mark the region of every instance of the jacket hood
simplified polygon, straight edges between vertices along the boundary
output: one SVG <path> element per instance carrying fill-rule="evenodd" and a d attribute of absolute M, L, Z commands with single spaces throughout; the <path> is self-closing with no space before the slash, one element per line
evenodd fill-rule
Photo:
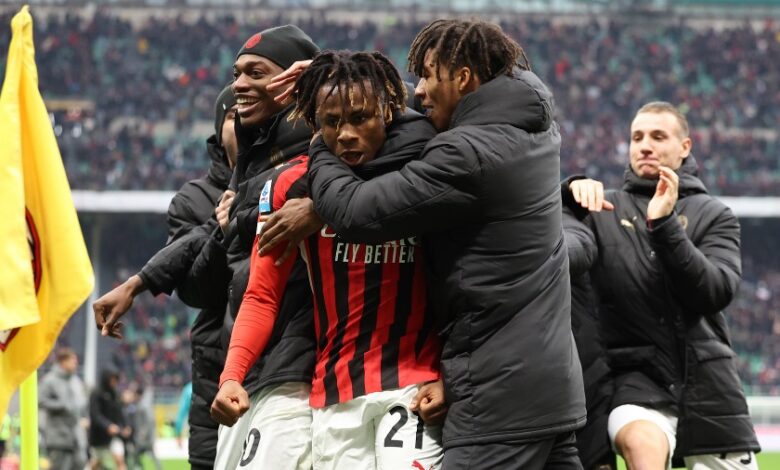
<path fill-rule="evenodd" d="M 215 185 L 221 189 L 226 189 L 230 181 L 232 174 L 229 164 L 227 155 L 223 147 L 217 141 L 217 135 L 212 135 L 207 140 L 207 149 L 211 162 L 207 177 L 212 180 Z"/>
<path fill-rule="evenodd" d="M 542 132 L 549 129 L 553 121 L 554 109 L 553 95 L 534 73 L 526 70 L 515 69 L 513 77 L 502 75 L 481 85 L 473 92 L 463 97 L 456 107 L 449 128 L 464 125 L 508 124 L 530 133 Z"/>
<path fill-rule="evenodd" d="M 701 193 L 707 193 L 707 190 L 703 183 L 698 176 L 698 166 L 693 155 L 689 154 L 680 167 L 676 172 L 679 177 L 679 197 L 683 197 L 694 194 Z M 630 193 L 640 194 L 653 197 L 659 179 L 647 179 L 637 176 L 634 172 L 629 163 L 625 172 L 623 190 Z"/>
<path fill-rule="evenodd" d="M 119 380 L 119 372 L 114 366 L 108 366 L 101 370 L 99 384 L 100 389 L 105 391 L 116 392 L 115 388 L 111 387 L 110 382 L 111 378 L 115 377 Z"/>

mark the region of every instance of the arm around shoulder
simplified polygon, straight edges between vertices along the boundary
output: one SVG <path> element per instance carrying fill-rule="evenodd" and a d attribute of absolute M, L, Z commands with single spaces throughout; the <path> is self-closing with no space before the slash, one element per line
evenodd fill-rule
<path fill-rule="evenodd" d="M 425 148 L 420 159 L 409 162 L 401 169 L 364 181 L 327 149 L 320 138 L 311 148 L 311 163 L 309 172 L 312 198 L 317 212 L 336 232 L 346 239 L 359 242 L 376 243 L 429 232 L 446 230 L 479 213 L 479 164 L 472 147 L 462 137 L 452 136 L 443 139 L 440 135 Z"/>

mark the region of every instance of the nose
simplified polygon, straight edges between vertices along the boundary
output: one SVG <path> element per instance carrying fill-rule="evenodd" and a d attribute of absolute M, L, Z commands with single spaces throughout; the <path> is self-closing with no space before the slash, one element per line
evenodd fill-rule
<path fill-rule="evenodd" d="M 354 126 L 348 123 L 346 123 L 341 125 L 338 132 L 337 141 L 340 144 L 345 146 L 357 140 L 357 135 Z"/>
<path fill-rule="evenodd" d="M 653 151 L 651 144 L 651 140 L 649 136 L 645 136 L 640 140 L 639 145 L 639 151 L 644 155 L 648 155 L 652 153 Z"/>
<path fill-rule="evenodd" d="M 248 90 L 248 83 L 245 74 L 241 73 L 235 79 L 232 84 L 232 88 L 234 93 L 240 93 L 244 92 Z"/>
<path fill-rule="evenodd" d="M 425 78 L 421 78 L 416 86 L 414 91 L 415 97 L 420 99 L 422 100 L 425 96 Z"/>

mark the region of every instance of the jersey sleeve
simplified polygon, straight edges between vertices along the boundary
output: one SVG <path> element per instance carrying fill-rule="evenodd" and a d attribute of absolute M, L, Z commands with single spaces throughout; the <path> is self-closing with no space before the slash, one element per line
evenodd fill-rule
<path fill-rule="evenodd" d="M 253 245 L 250 264 L 250 275 L 247 288 L 233 328 L 224 369 L 220 377 L 220 387 L 226 380 L 233 380 L 242 383 L 251 366 L 255 363 L 265 349 L 271 336 L 285 287 L 297 255 L 289 257 L 282 265 L 276 266 L 275 261 L 283 252 L 284 246 L 275 247 L 268 255 L 260 257 L 257 253 L 257 238 Z"/>
<path fill-rule="evenodd" d="M 219 381 L 220 387 L 225 381 L 232 380 L 242 383 L 249 370 L 264 351 L 272 334 L 279 307 L 293 266 L 298 255 L 289 257 L 285 262 L 278 266 L 274 263 L 283 253 L 285 245 L 278 246 L 265 256 L 258 256 L 258 238 L 255 237 L 250 256 L 250 273 L 247 287 L 232 332 L 225 365 Z M 306 194 L 296 194 L 307 189 L 306 174 L 307 163 L 305 158 L 298 158 L 276 171 L 263 187 L 259 200 L 259 217 L 263 216 L 274 210 L 281 208 L 289 197 L 302 197 Z M 258 233 L 262 226 L 262 222 L 258 220 Z"/>

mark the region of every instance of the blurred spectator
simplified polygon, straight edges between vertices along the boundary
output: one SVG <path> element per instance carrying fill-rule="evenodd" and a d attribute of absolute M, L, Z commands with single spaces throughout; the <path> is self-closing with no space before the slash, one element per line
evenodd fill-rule
<path fill-rule="evenodd" d="M 71 348 L 60 348 L 56 353 L 56 363 L 42 379 L 38 396 L 39 408 L 43 412 L 41 418 L 41 428 L 43 436 L 43 444 L 52 470 L 82 470 L 87 462 L 86 433 L 87 399 L 86 387 L 76 373 L 79 365 L 77 354 Z"/>
<path fill-rule="evenodd" d="M 182 448 L 182 440 L 184 428 L 184 424 L 186 423 L 192 399 L 192 382 L 188 382 L 182 389 L 178 404 L 178 408 L 175 422 L 174 423 L 174 434 L 178 445 Z"/>
<path fill-rule="evenodd" d="M 151 460 L 157 470 L 163 469 L 161 463 L 154 453 L 155 429 L 153 402 L 153 396 L 151 388 L 139 383 L 136 389 L 128 388 L 122 392 L 126 421 L 132 429 L 131 437 L 126 442 L 126 459 L 128 470 L 144 470 L 143 460 L 145 456 Z"/>
<path fill-rule="evenodd" d="M 132 429 L 125 421 L 121 402 L 118 392 L 119 372 L 111 366 L 102 370 L 99 383 L 91 393 L 89 405 L 90 422 L 89 443 L 91 450 L 92 460 L 91 465 L 93 469 L 122 470 L 126 469 L 124 457 L 124 445 L 122 440 L 131 437 Z"/>
<path fill-rule="evenodd" d="M 59 15 L 36 17 L 36 48 L 41 87 L 46 97 L 72 186 L 81 189 L 178 189 L 185 181 L 197 177 L 209 165 L 201 144 L 208 131 L 198 123 L 211 122 L 211 98 L 230 80 L 229 71 L 241 38 L 272 25 L 294 22 L 316 39 L 322 48 L 379 50 L 390 56 L 401 69 L 405 69 L 408 45 L 424 23 L 403 21 L 389 13 L 377 22 L 350 23 L 348 18 L 333 21 L 313 12 L 308 19 L 280 14 L 259 20 L 214 13 L 191 21 L 159 15 L 155 9 L 144 10 L 142 21 L 132 23 L 107 9 L 96 9 L 91 16 L 77 16 L 63 9 Z M 777 132 L 780 122 L 780 50 L 780 22 L 722 24 L 723 18 L 713 19 L 711 25 L 681 17 L 672 22 L 638 25 L 622 18 L 531 17 L 507 14 L 501 26 L 524 47 L 537 74 L 554 89 L 563 137 L 562 174 L 586 173 L 611 187 L 622 181 L 627 148 L 625 124 L 639 104 L 659 99 L 682 104 L 689 120 L 701 126 L 693 131 L 694 147 L 702 153 L 701 164 L 707 167 L 705 182 L 713 193 L 728 195 L 763 195 L 780 192 L 780 149 Z M 14 10 L 0 11 L 0 24 L 7 24 Z M 84 100 L 94 106 L 67 105 L 63 99 Z M 0 36 L 0 50 L 7 49 L 8 35 Z"/>

